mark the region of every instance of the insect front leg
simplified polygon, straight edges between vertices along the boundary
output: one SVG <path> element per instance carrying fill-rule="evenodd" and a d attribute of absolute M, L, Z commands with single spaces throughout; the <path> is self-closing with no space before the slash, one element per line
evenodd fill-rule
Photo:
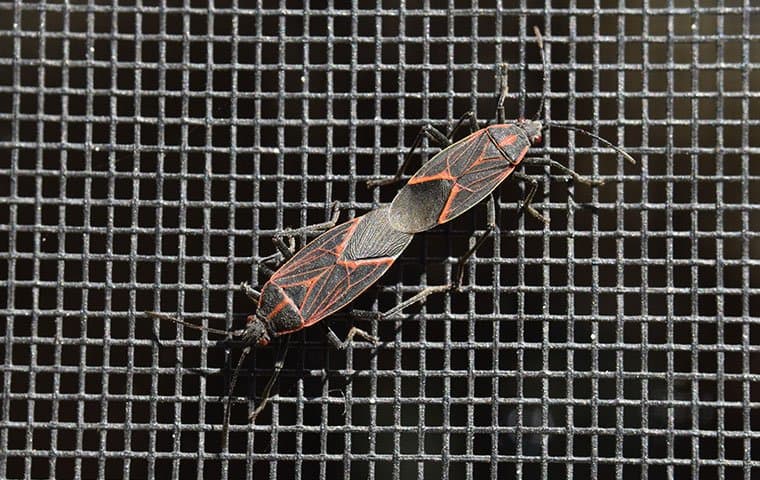
<path fill-rule="evenodd" d="M 470 133 L 474 133 L 480 129 L 475 113 L 472 111 L 468 111 L 461 117 L 452 129 L 447 137 L 450 141 L 452 139 L 459 128 L 463 125 L 466 120 L 468 125 Z"/>
<path fill-rule="evenodd" d="M 271 393 L 274 386 L 284 366 L 290 340 L 290 336 L 286 336 L 278 351 L 278 356 L 274 366 L 273 371 L 263 391 L 261 399 L 259 403 L 249 416 L 249 421 L 254 424 L 257 417 L 266 407 L 273 397 Z"/>
<path fill-rule="evenodd" d="M 246 282 L 242 282 L 240 285 L 240 290 L 254 303 L 258 303 L 260 295 L 260 292 L 254 289 Z"/>
<path fill-rule="evenodd" d="M 416 149 L 421 145 L 423 138 L 427 137 L 429 141 L 442 148 L 448 147 L 451 143 L 450 139 L 444 134 L 431 125 L 426 125 L 421 128 L 403 162 L 393 177 L 389 178 L 371 180 L 367 181 L 367 186 L 371 188 L 379 186 L 389 185 L 401 181 L 402 177 L 408 166 Z"/>
<path fill-rule="evenodd" d="M 303 234 L 322 232 L 335 227 L 339 218 L 340 212 L 340 207 L 339 202 L 335 201 L 332 205 L 332 213 L 330 219 L 324 222 L 318 224 L 310 225 L 294 229 L 287 228 L 279 232 L 273 236 L 272 241 L 285 261 L 289 260 L 295 252 L 295 245 L 294 240 L 296 236 Z M 289 239 L 291 245 L 285 244 L 284 238 Z"/>

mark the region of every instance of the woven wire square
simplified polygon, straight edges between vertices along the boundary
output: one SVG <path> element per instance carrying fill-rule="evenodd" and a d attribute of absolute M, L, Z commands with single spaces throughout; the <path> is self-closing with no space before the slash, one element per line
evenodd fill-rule
<path fill-rule="evenodd" d="M 757 379 L 758 253 L 758 147 L 758 7 L 739 1 L 623 1 L 417 2 L 300 2 L 259 0 L 253 8 L 237 2 L 120 2 L 0 4 L 0 231 L 2 275 L 0 477 L 178 477 L 202 472 L 210 477 L 363 478 L 576 478 L 750 478 L 757 474 L 753 382 Z M 530 155 L 549 157 L 607 184 L 595 190 L 536 167 L 526 171 L 544 178 L 535 206 L 552 220 L 547 226 L 516 209 L 528 188 L 514 179 L 497 188 L 499 232 L 469 261 L 463 290 L 435 296 L 395 318 L 375 322 L 351 319 L 344 311 L 328 321 L 340 333 L 355 323 L 383 340 L 377 348 L 362 342 L 344 352 L 329 348 L 319 327 L 295 333 L 270 407 L 251 425 L 246 417 L 260 400 L 281 346 L 256 349 L 243 364 L 233 397 L 228 452 L 222 449 L 223 410 L 241 344 L 146 317 L 145 311 L 160 311 L 217 329 L 240 328 L 255 307 L 236 287 L 243 280 L 259 286 L 267 279 L 257 263 L 275 252 L 270 239 L 278 230 L 322 222 L 338 200 L 344 220 L 392 200 L 397 188 L 368 189 L 364 181 L 394 173 L 423 124 L 447 129 L 468 110 L 493 121 L 498 92 L 495 77 L 500 62 L 509 62 L 508 118 L 530 117 L 546 96 L 545 116 L 555 122 L 582 127 L 625 148 L 640 164 L 629 166 L 607 146 L 580 134 L 551 128 Z M 383 311 L 427 287 L 449 282 L 457 259 L 486 227 L 485 208 L 477 207 L 459 219 L 418 236 L 396 265 L 351 307 Z M 543 31 L 547 64 L 543 67 L 532 26 Z M 415 166 L 437 151 L 426 146 Z"/>

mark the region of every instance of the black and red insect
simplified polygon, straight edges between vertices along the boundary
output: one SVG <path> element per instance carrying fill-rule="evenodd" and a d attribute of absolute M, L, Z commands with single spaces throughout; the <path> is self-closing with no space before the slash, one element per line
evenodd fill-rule
<path fill-rule="evenodd" d="M 246 344 L 266 345 L 274 338 L 306 328 L 331 315 L 352 301 L 382 276 L 411 241 L 413 235 L 400 232 L 390 227 L 388 216 L 389 208 L 383 207 L 332 228 L 312 241 L 294 255 L 284 251 L 285 256 L 290 258 L 274 272 L 259 293 L 252 290 L 248 290 L 249 296 L 259 301 L 256 313 L 248 317 L 247 325 L 241 336 Z M 374 338 L 355 328 L 350 335 L 357 334 L 369 339 Z"/>
<path fill-rule="evenodd" d="M 234 390 L 238 374 L 244 359 L 253 346 L 265 346 L 274 339 L 303 329 L 319 322 L 350 303 L 384 274 L 413 239 L 413 235 L 392 228 L 389 216 L 390 207 L 384 206 L 336 226 L 338 213 L 336 207 L 332 220 L 326 223 L 286 232 L 286 237 L 307 231 L 328 230 L 294 254 L 279 235 L 274 240 L 284 260 L 259 292 L 243 284 L 244 292 L 258 304 L 255 314 L 248 316 L 245 329 L 227 331 L 203 327 L 157 312 L 146 312 L 152 317 L 171 321 L 192 328 L 239 338 L 243 341 L 243 350 L 232 377 L 230 392 Z M 374 318 L 395 314 L 411 304 L 421 301 L 431 293 L 448 289 L 447 285 L 439 287 L 429 287 L 384 313 L 353 311 L 354 315 L 369 315 Z M 377 339 L 363 330 L 353 327 L 343 342 L 335 334 L 326 326 L 328 341 L 338 348 L 345 348 L 356 335 L 374 343 Z M 274 374 L 265 388 L 264 399 L 251 415 L 252 421 L 264 406 L 277 375 Z M 229 419 L 229 405 L 225 414 L 224 442 Z"/>
<path fill-rule="evenodd" d="M 481 129 L 473 112 L 466 113 L 447 136 L 431 126 L 424 127 L 418 135 L 410 151 L 394 177 L 390 179 L 370 181 L 369 186 L 385 185 L 399 181 L 408 165 L 414 152 L 425 137 L 444 148 L 424 164 L 408 181 L 395 197 L 390 208 L 391 226 L 396 230 L 408 233 L 421 232 L 450 221 L 475 206 L 488 196 L 510 175 L 530 183 L 531 189 L 524 200 L 524 208 L 534 216 L 544 221 L 549 221 L 530 205 L 538 186 L 538 181 L 534 178 L 514 171 L 522 162 L 555 168 L 570 176 L 576 181 L 590 185 L 601 185 L 602 181 L 585 178 L 554 160 L 542 158 L 526 158 L 529 149 L 541 141 L 543 129 L 549 126 L 577 131 L 590 136 L 611 147 L 631 162 L 635 163 L 632 157 L 618 147 L 591 133 L 579 128 L 537 120 L 543 110 L 544 98 L 534 119 L 520 119 L 512 123 L 506 123 L 504 105 L 507 95 L 506 68 L 503 64 L 500 73 L 501 92 L 497 108 L 496 123 Z M 452 143 L 451 139 L 457 130 L 467 123 L 471 133 L 463 139 Z M 540 31 L 534 28 L 543 60 L 543 47 Z"/>

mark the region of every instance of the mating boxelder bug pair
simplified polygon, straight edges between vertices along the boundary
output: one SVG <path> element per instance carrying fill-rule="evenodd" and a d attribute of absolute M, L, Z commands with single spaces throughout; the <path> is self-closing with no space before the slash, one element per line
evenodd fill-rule
<path fill-rule="evenodd" d="M 294 254 L 280 236 L 274 237 L 275 244 L 285 262 L 274 271 L 259 293 L 243 283 L 242 289 L 258 306 L 255 314 L 248 317 L 245 328 L 228 332 L 199 326 L 156 312 L 147 312 L 151 317 L 172 321 L 193 328 L 240 338 L 245 345 L 231 381 L 230 392 L 234 390 L 239 370 L 245 357 L 254 345 L 265 346 L 274 338 L 292 333 L 319 322 L 351 302 L 383 275 L 412 240 L 413 234 L 401 232 L 391 227 L 388 206 L 375 209 L 359 217 L 336 226 L 338 214 L 336 203 L 332 220 L 322 224 L 284 232 L 286 236 L 329 229 Z M 395 313 L 425 298 L 431 293 L 445 290 L 446 286 L 428 288 L 384 313 L 354 311 L 352 315 L 378 318 Z M 374 343 L 378 339 L 355 327 L 351 329 L 345 341 L 341 341 L 323 322 L 327 332 L 327 339 L 337 348 L 345 348 L 356 335 Z M 265 405 L 276 377 L 275 373 L 265 388 L 265 398 L 251 414 L 252 422 Z M 229 404 L 225 413 L 223 440 L 226 447 L 229 414 Z M 284 359 L 279 359 L 276 371 L 280 370 Z"/>
<path fill-rule="evenodd" d="M 529 205 L 537 188 L 537 181 L 514 170 L 521 163 L 532 163 L 556 168 L 583 184 L 598 185 L 602 183 L 581 176 L 551 159 L 525 159 L 528 149 L 540 141 L 543 129 L 550 126 L 578 131 L 591 136 L 611 147 L 630 161 L 635 163 L 627 153 L 603 139 L 582 129 L 538 120 L 543 108 L 544 99 L 534 119 L 505 123 L 504 104 L 507 95 L 506 72 L 503 67 L 500 72 L 501 94 L 497 105 L 496 124 L 481 129 L 473 113 L 469 112 L 462 117 L 448 136 L 431 127 L 423 128 L 393 179 L 369 182 L 370 187 L 399 181 L 414 152 L 424 137 L 443 145 L 444 149 L 426 162 L 398 193 L 392 203 L 336 226 L 338 214 L 337 205 L 331 220 L 322 224 L 285 232 L 283 236 L 327 230 L 296 253 L 278 236 L 273 239 L 284 262 L 270 277 L 259 293 L 243 284 L 245 293 L 258 304 L 255 315 L 249 316 L 245 328 L 230 332 L 202 327 L 156 312 L 147 312 L 153 317 L 178 323 L 189 327 L 241 338 L 245 346 L 234 373 L 230 389 L 234 388 L 242 361 L 254 345 L 266 345 L 274 338 L 292 333 L 314 324 L 346 306 L 383 275 L 410 242 L 414 233 L 425 231 L 455 218 L 479 203 L 510 175 L 530 182 L 532 187 L 523 203 L 527 211 L 541 220 L 548 221 Z M 450 289 L 449 285 L 428 288 L 385 313 L 354 312 L 360 316 L 368 315 L 375 318 L 393 314 L 433 293 Z M 459 261 L 459 272 L 453 283 L 457 287 L 461 282 L 464 264 L 495 227 L 494 201 L 492 195 L 489 201 L 490 228 Z M 376 338 L 354 327 L 342 343 L 327 326 L 327 339 L 338 348 L 345 348 L 356 335 L 375 343 Z M 471 134 L 453 144 L 450 139 L 465 121 L 470 125 Z M 265 398 L 251 415 L 252 421 L 266 403 L 276 373 L 265 389 Z M 225 415 L 224 438 L 225 446 L 229 417 L 229 403 Z M 540 33 L 536 27 L 535 31 L 544 63 L 543 47 Z"/>
<path fill-rule="evenodd" d="M 425 137 L 444 148 L 421 167 L 398 193 L 391 204 L 390 218 L 393 229 L 408 233 L 421 232 L 452 220 L 472 208 L 493 192 L 510 175 L 531 183 L 531 188 L 524 201 L 524 208 L 535 217 L 548 223 L 546 219 L 530 205 L 538 185 L 537 180 L 514 170 L 521 163 L 553 167 L 570 176 L 578 182 L 594 186 L 604 183 L 584 177 L 555 161 L 543 158 L 525 158 L 529 148 L 541 141 L 543 131 L 547 126 L 577 131 L 590 136 L 611 147 L 629 161 L 635 164 L 634 159 L 623 150 L 604 139 L 582 129 L 538 120 L 544 107 L 545 96 L 541 100 L 541 104 L 533 120 L 521 119 L 512 123 L 505 123 L 504 103 L 507 97 L 506 66 L 502 64 L 500 73 L 501 93 L 497 104 L 496 124 L 480 129 L 474 112 L 468 112 L 462 117 L 449 134 L 445 135 L 431 126 L 424 127 L 418 135 L 409 153 L 393 178 L 371 181 L 370 186 L 385 185 L 400 181 L 414 151 Z M 471 134 L 453 144 L 451 139 L 455 133 L 467 120 Z M 542 38 L 538 28 L 534 27 L 544 66 L 544 76 L 546 69 Z"/>

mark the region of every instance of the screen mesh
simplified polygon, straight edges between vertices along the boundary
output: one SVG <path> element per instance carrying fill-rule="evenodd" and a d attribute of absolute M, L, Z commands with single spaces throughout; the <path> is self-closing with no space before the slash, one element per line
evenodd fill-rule
<path fill-rule="evenodd" d="M 0 254 L 2 407 L 0 411 L 0 477 L 178 477 L 367 478 L 671 478 L 750 478 L 757 474 L 756 430 L 760 253 L 758 239 L 758 119 L 759 8 L 749 0 L 608 0 L 439 2 L 259 1 L 252 9 L 243 2 L 17 2 L 0 4 Z M 482 121 L 494 119 L 499 62 L 509 62 L 508 118 L 532 116 L 545 94 L 547 118 L 590 130 L 625 148 L 639 163 L 633 167 L 600 142 L 561 129 L 549 130 L 531 155 L 551 158 L 607 184 L 595 190 L 534 166 L 526 171 L 544 180 L 535 203 L 551 225 L 517 211 L 526 185 L 509 179 L 497 191 L 499 232 L 469 261 L 462 290 L 439 295 L 395 318 L 374 322 L 337 314 L 329 323 L 341 335 L 355 324 L 382 338 L 379 346 L 360 342 L 345 352 L 329 348 L 318 326 L 295 334 L 271 406 L 250 426 L 246 416 L 259 401 L 281 346 L 256 349 L 244 364 L 234 396 L 228 452 L 222 449 L 223 407 L 241 344 L 146 317 L 143 312 L 157 310 L 218 329 L 240 328 L 255 307 L 236 287 L 243 280 L 259 287 L 267 280 L 257 262 L 276 252 L 270 239 L 277 230 L 322 222 L 338 200 L 345 220 L 391 200 L 398 187 L 366 188 L 365 180 L 394 173 L 421 126 L 430 123 L 444 130 L 471 108 Z M 384 311 L 426 286 L 448 283 L 455 264 L 487 222 L 481 205 L 451 223 L 418 236 L 389 272 L 351 306 Z M 532 29 L 535 24 L 544 32 L 548 64 L 543 68 Z M 437 149 L 428 146 L 415 167 Z"/>

